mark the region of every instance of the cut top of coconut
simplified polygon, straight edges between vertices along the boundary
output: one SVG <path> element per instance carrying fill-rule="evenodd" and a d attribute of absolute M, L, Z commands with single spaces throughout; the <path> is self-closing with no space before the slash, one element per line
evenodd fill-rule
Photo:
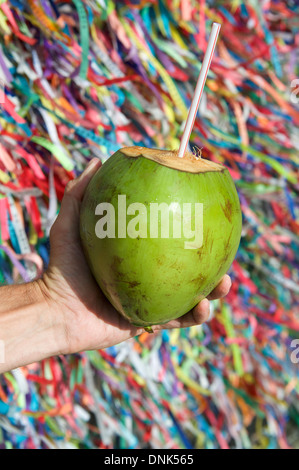
<path fill-rule="evenodd" d="M 193 153 L 186 151 L 183 158 L 178 158 L 178 151 L 170 151 L 157 149 L 153 149 L 137 146 L 132 147 L 125 147 L 119 150 L 123 154 L 128 157 L 143 157 L 156 162 L 167 167 L 181 171 L 196 173 L 222 171 L 226 169 L 223 165 L 207 160 L 193 154 Z"/>

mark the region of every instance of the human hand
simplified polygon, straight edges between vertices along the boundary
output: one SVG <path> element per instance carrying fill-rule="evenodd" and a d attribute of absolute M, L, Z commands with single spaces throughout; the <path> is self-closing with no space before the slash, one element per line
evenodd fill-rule
<path fill-rule="evenodd" d="M 79 231 L 79 218 L 81 202 L 87 185 L 102 163 L 98 159 L 93 159 L 79 178 L 69 182 L 66 188 L 59 214 L 50 232 L 50 243 L 51 249 L 49 266 L 42 278 L 38 281 L 45 298 L 53 312 L 59 315 L 63 326 L 65 343 L 61 348 L 62 353 L 73 353 L 85 350 L 100 349 L 114 345 L 142 333 L 145 329 L 135 327 L 117 312 L 104 295 L 94 279 L 85 259 L 81 245 Z M 155 325 L 151 328 L 155 332 L 162 329 L 183 328 L 201 324 L 209 319 L 209 301 L 223 297 L 229 292 L 231 281 L 229 276 L 225 275 L 212 293 L 189 312 L 177 319 L 163 325 Z"/>

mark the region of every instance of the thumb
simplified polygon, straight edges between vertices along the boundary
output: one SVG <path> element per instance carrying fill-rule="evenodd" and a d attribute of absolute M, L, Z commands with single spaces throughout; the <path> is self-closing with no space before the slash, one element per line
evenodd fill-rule
<path fill-rule="evenodd" d="M 79 223 L 80 205 L 85 191 L 90 181 L 96 172 L 100 167 L 102 163 L 98 158 L 93 158 L 89 163 L 82 174 L 77 178 L 68 182 L 66 186 L 59 213 L 57 218 L 50 231 L 50 243 L 55 242 L 58 238 L 65 243 L 79 240 Z"/>
<path fill-rule="evenodd" d="M 66 185 L 65 194 L 74 198 L 81 202 L 86 188 L 95 173 L 100 167 L 103 163 L 97 158 L 93 158 L 89 163 L 81 175 L 77 178 L 71 181 Z"/>

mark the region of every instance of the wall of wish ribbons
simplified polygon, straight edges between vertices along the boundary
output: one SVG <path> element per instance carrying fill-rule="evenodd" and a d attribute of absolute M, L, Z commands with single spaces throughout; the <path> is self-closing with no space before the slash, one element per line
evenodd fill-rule
<path fill-rule="evenodd" d="M 213 302 L 212 318 L 203 326 L 142 335 L 112 348 L 53 358 L 3 374 L 0 379 L 0 448 L 157 448 L 180 449 L 222 448 L 299 448 L 299 366 L 294 346 L 299 335 L 299 218 L 298 202 L 299 132 L 299 2 L 295 0 L 259 2 L 203 0 L 64 0 L 0 0 L 0 284 L 26 282 L 41 274 L 49 259 L 49 230 L 57 214 L 66 183 L 81 173 L 94 155 L 104 160 L 121 147 L 133 145 L 177 149 L 196 83 L 212 22 L 216 21 L 222 25 L 200 108 L 190 140 L 191 147 L 201 149 L 205 158 L 224 163 L 229 169 L 237 188 L 243 211 L 243 230 L 240 248 L 230 271 L 233 285 L 227 298 Z"/>

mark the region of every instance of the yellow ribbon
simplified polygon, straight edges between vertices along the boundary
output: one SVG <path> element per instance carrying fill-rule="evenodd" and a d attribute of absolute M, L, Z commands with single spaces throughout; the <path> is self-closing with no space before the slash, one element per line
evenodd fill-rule
<path fill-rule="evenodd" d="M 141 51 L 146 55 L 158 72 L 167 86 L 172 99 L 174 101 L 175 105 L 182 115 L 183 119 L 187 117 L 187 113 L 188 111 L 172 79 L 169 75 L 165 69 L 161 64 L 149 51 L 142 43 L 137 36 L 130 26 L 122 18 L 120 20 L 127 34 L 132 40 L 140 51 Z"/>

